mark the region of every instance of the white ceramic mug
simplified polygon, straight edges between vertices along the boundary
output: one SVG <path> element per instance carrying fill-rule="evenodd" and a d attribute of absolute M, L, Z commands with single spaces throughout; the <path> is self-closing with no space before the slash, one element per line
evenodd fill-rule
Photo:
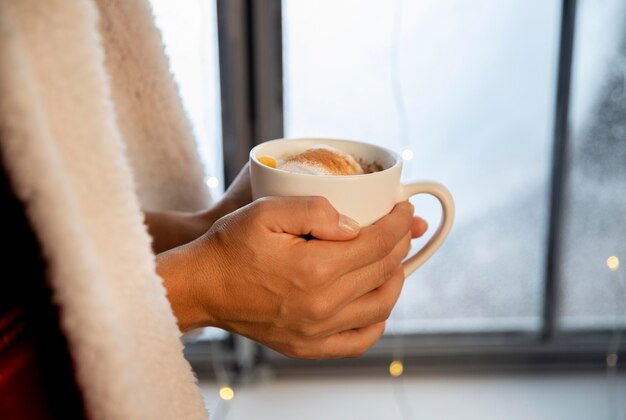
<path fill-rule="evenodd" d="M 322 196 L 328 199 L 337 211 L 354 219 L 362 226 L 370 225 L 390 212 L 395 204 L 417 194 L 429 194 L 437 198 L 442 207 L 442 221 L 434 234 L 421 250 L 403 261 L 406 277 L 429 259 L 445 240 L 452 226 L 454 217 L 454 204 L 452 196 L 443 185 L 433 182 L 413 182 L 401 184 L 402 159 L 395 153 L 382 147 L 355 141 L 320 138 L 307 138 L 305 139 L 281 139 L 265 142 L 253 148 L 250 153 L 250 167 L 252 194 L 254 199 L 266 196 Z M 258 158 L 265 156 L 279 158 L 300 153 L 311 147 L 322 144 L 331 146 L 366 162 L 375 162 L 381 165 L 383 170 L 373 173 L 358 175 L 324 176 L 293 173 L 269 167 L 260 162 Z"/>

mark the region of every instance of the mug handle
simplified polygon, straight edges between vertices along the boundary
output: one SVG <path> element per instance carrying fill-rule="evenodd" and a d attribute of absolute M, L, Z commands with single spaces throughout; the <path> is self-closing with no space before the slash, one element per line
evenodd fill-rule
<path fill-rule="evenodd" d="M 442 221 L 436 231 L 426 244 L 417 253 L 403 261 L 405 277 L 407 277 L 429 259 L 442 244 L 446 238 L 453 224 L 455 207 L 452 196 L 446 187 L 438 183 L 432 182 L 412 182 L 400 185 L 400 201 L 406 200 L 410 197 L 419 194 L 428 194 L 433 196 L 440 202 L 442 209 Z"/>

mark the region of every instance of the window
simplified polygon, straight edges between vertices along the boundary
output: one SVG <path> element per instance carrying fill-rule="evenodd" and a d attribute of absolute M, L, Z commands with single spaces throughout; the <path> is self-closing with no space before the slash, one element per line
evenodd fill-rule
<path fill-rule="evenodd" d="M 157 25 L 160 29 L 167 54 L 170 60 L 170 69 L 178 86 L 182 102 L 190 121 L 197 143 L 199 154 L 204 166 L 208 184 L 215 199 L 220 196 L 224 185 L 222 152 L 221 115 L 217 42 L 217 23 L 215 1 L 203 0 L 177 2 L 169 0 L 150 0 Z"/>
<path fill-rule="evenodd" d="M 562 269 L 561 273 L 562 291 L 560 303 L 560 326 L 566 330 L 609 329 L 626 326 L 626 295 L 624 270 L 610 271 L 608 257 L 617 256 L 626 265 L 626 61 L 626 4 L 622 1 L 609 1 L 599 2 L 584 0 L 579 2 L 573 63 L 571 129 L 565 187 L 565 203 Z"/>
<path fill-rule="evenodd" d="M 626 24 L 626 5 L 622 0 L 473 1 L 433 0 L 384 2 L 379 0 L 206 0 L 178 2 L 151 0 L 209 177 L 217 178 L 217 195 L 245 162 L 248 150 L 257 143 L 277 137 L 337 137 L 372 142 L 405 154 L 404 179 L 434 178 L 448 186 L 456 199 L 457 220 L 447 242 L 426 265 L 409 278 L 388 327 L 388 336 L 362 359 L 333 365 L 340 366 L 389 358 L 403 352 L 421 360 L 464 364 L 473 357 L 480 363 L 551 363 L 577 359 L 602 365 L 614 329 L 626 325 L 624 270 L 610 271 L 608 257 L 617 256 L 626 266 L 626 108 Z M 210 361 L 227 363 L 237 372 L 249 372 L 259 363 L 283 363 L 281 359 L 244 339 L 222 334 L 223 341 L 190 345 L 186 352 L 195 368 L 212 370 Z M 422 197 L 415 202 L 418 213 L 436 226 L 440 210 L 434 201 Z M 289 360 L 290 366 L 318 366 Z"/>
<path fill-rule="evenodd" d="M 442 249 L 407 281 L 388 331 L 404 333 L 512 330 L 538 330 L 541 324 L 552 139 L 552 125 L 560 8 L 557 0 L 539 2 L 482 0 L 469 3 L 447 0 L 382 2 L 378 1 L 284 0 L 285 136 L 290 137 L 328 137 L 356 139 L 383 145 L 399 152 L 409 149 L 412 159 L 405 161 L 404 175 L 407 180 L 431 178 L 446 184 L 456 199 L 457 215 L 454 228 Z M 430 200 L 416 200 L 417 211 L 435 228 L 440 210 Z"/>

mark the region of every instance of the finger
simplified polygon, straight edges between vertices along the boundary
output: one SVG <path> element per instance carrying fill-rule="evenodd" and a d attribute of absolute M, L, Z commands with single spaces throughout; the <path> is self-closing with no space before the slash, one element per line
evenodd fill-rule
<path fill-rule="evenodd" d="M 417 216 L 414 216 L 413 219 L 411 227 L 411 236 L 413 239 L 421 237 L 427 230 L 428 228 L 428 223 L 423 219 Z"/>
<path fill-rule="evenodd" d="M 326 338 L 318 345 L 317 356 L 313 357 L 326 359 L 350 357 L 358 357 L 365 353 L 384 333 L 385 322 L 376 324 L 361 328 L 341 332 Z"/>
<path fill-rule="evenodd" d="M 391 252 L 399 241 L 410 231 L 414 206 L 407 202 L 402 202 L 397 204 L 390 213 L 371 226 L 362 228 L 358 236 L 348 243 L 341 243 L 321 241 L 310 241 L 305 244 L 307 248 L 307 257 L 314 261 L 325 261 L 330 264 L 340 273 L 344 274 L 373 263 L 383 258 Z"/>
<path fill-rule="evenodd" d="M 231 212 L 251 202 L 252 200 L 249 163 L 246 163 L 234 180 L 225 192 L 223 196 L 228 198 L 228 203 L 232 205 L 226 207 L 232 207 Z"/>
<path fill-rule="evenodd" d="M 327 299 L 332 307 L 336 308 L 336 311 L 330 314 L 332 316 L 348 304 L 352 302 L 383 285 L 397 274 L 398 269 L 401 265 L 402 260 L 407 256 L 411 248 L 410 237 L 410 233 L 407 233 L 403 239 L 397 243 L 392 252 L 384 258 L 369 265 L 358 269 L 345 275 L 329 284 L 324 286 L 329 297 Z"/>
<path fill-rule="evenodd" d="M 387 320 L 401 293 L 405 281 L 403 268 L 400 264 L 396 269 L 392 278 L 378 288 L 364 295 L 342 308 L 335 316 L 324 322 L 311 328 L 312 335 L 326 336 L 340 332 L 357 328 L 361 328 Z"/>
<path fill-rule="evenodd" d="M 322 197 L 266 197 L 255 202 L 257 209 L 260 213 L 260 221 L 271 231 L 279 233 L 286 233 L 297 236 L 306 235 L 311 235 L 316 238 L 329 241 L 342 241 L 352 239 L 359 234 L 360 228 L 359 224 L 347 216 L 341 214 L 334 209 L 328 200 Z"/>

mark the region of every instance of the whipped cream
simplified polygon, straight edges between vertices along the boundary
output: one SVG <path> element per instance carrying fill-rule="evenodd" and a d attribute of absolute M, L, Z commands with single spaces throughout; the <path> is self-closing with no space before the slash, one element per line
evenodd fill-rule
<path fill-rule="evenodd" d="M 352 156 L 337 149 L 326 145 L 317 145 L 304 151 L 304 152 L 281 159 L 276 162 L 276 168 L 294 173 L 316 175 L 350 175 L 363 174 L 364 170 L 361 166 Z"/>

